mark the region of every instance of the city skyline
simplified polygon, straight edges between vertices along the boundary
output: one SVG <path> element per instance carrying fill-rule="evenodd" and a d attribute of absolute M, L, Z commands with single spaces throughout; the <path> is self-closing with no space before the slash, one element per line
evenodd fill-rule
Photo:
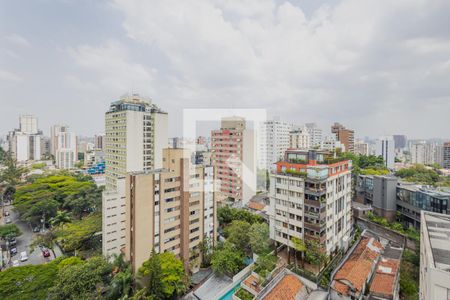
<path fill-rule="evenodd" d="M 421 1 L 387 2 L 379 1 L 362 4 L 354 0 L 332 1 L 252 1 L 233 3 L 222 1 L 201 1 L 188 5 L 152 2 L 100 1 L 96 2 L 42 1 L 30 3 L 26 10 L 19 2 L 1 3 L 0 50 L 1 54 L 0 81 L 2 113 L 0 134 L 4 135 L 16 126 L 19 115 L 31 113 L 39 119 L 39 126 L 48 136 L 50 125 L 66 122 L 79 135 L 90 136 L 104 131 L 104 110 L 124 93 L 135 92 L 151 97 L 169 116 L 169 136 L 180 136 L 182 108 L 266 108 L 270 117 L 279 116 L 282 121 L 297 123 L 317 122 L 327 135 L 331 124 L 339 122 L 354 130 L 357 137 L 405 134 L 411 139 L 438 138 L 448 139 L 448 113 L 450 109 L 448 79 L 449 21 L 445 14 L 450 4 L 444 1 L 437 1 L 431 4 Z"/>

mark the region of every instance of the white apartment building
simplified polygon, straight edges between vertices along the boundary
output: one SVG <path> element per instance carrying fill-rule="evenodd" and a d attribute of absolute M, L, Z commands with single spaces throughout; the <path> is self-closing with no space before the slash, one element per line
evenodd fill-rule
<path fill-rule="evenodd" d="M 18 162 L 35 161 L 41 159 L 41 144 L 42 132 L 38 130 L 38 123 L 37 118 L 31 115 L 21 115 L 19 118 L 19 128 L 9 132 L 7 139 L 9 144 L 9 149 L 12 155 Z"/>
<path fill-rule="evenodd" d="M 334 152 L 337 149 L 341 149 L 342 152 L 344 152 L 348 149 L 346 149 L 344 144 L 337 140 L 335 135 L 326 135 L 320 143 L 320 149 L 326 150 Z"/>
<path fill-rule="evenodd" d="M 354 146 L 354 150 L 355 154 L 368 156 L 369 154 L 369 147 L 368 143 L 365 143 L 361 141 L 356 141 Z"/>
<path fill-rule="evenodd" d="M 293 130 L 294 131 L 289 132 L 289 148 L 294 149 L 309 149 L 311 146 L 311 139 L 310 135 L 307 130 L 307 126 L 302 128 Z"/>
<path fill-rule="evenodd" d="M 69 127 L 65 125 L 55 125 L 51 127 L 51 150 L 55 158 L 56 167 L 60 169 L 73 169 L 78 159 L 77 141 L 77 137 L 74 133 L 69 131 Z"/>
<path fill-rule="evenodd" d="M 412 144 L 410 148 L 411 158 L 411 163 L 416 164 L 421 164 L 430 165 L 436 163 L 442 166 L 443 162 L 443 146 L 436 143 L 428 143 L 424 141 L 422 142 Z"/>
<path fill-rule="evenodd" d="M 262 122 L 257 136 L 258 140 L 258 169 L 262 169 L 271 170 L 275 168 L 274 163 L 281 159 L 283 157 L 284 153 L 289 147 L 290 143 L 289 136 L 289 132 L 293 130 L 294 126 L 293 124 L 277 120 L 272 120 L 270 121 Z"/>
<path fill-rule="evenodd" d="M 444 299 L 450 299 L 450 216 L 446 215 L 422 210 L 421 215 L 421 226 L 420 231 L 421 235 L 420 244 L 420 281 L 419 300 Z"/>
<path fill-rule="evenodd" d="M 385 164 L 386 167 L 391 169 L 394 168 L 395 158 L 395 147 L 394 140 L 392 136 L 384 136 L 379 138 L 376 142 L 376 150 L 375 154 L 378 156 L 382 156 L 384 160 Z"/>
<path fill-rule="evenodd" d="M 303 150 L 288 150 L 283 161 L 277 162 L 277 170 L 271 175 L 269 216 L 270 224 L 270 238 L 276 241 L 278 245 L 294 246 L 291 240 L 293 236 L 303 240 L 314 240 L 320 243 L 329 256 L 340 248 L 347 248 L 352 227 L 351 204 L 351 161 L 345 160 L 331 164 L 326 164 L 325 159 L 333 156 L 329 151 Z"/>
<path fill-rule="evenodd" d="M 125 96 L 111 104 L 110 108 L 105 115 L 105 165 L 106 189 L 103 195 L 103 222 L 102 226 L 103 232 L 102 246 L 103 254 L 107 256 L 118 254 L 125 245 L 125 184 L 123 180 L 127 173 L 151 170 L 162 167 L 162 149 L 167 147 L 168 133 L 168 116 L 149 100 L 134 94 L 130 96 Z"/>
<path fill-rule="evenodd" d="M 311 147 L 316 147 L 321 145 L 322 139 L 322 129 L 318 128 L 317 124 L 315 123 L 306 123 L 305 125 L 306 129 L 310 136 L 310 143 Z"/>

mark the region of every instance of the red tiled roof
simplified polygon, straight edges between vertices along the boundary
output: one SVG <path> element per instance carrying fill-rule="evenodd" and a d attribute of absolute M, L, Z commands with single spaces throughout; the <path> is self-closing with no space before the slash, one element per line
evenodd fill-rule
<path fill-rule="evenodd" d="M 303 283 L 294 275 L 290 274 L 286 274 L 283 278 L 271 291 L 268 295 L 264 297 L 264 300 L 281 300 L 279 299 L 288 300 L 295 300 L 295 296 L 300 292 L 303 287 Z"/>
<path fill-rule="evenodd" d="M 396 276 L 398 271 L 399 263 L 397 260 L 389 259 L 382 259 L 378 265 L 376 271 L 374 278 L 371 284 L 370 291 L 373 293 L 380 295 L 393 295 Z"/>
<path fill-rule="evenodd" d="M 258 293 L 261 291 L 261 286 L 260 286 L 258 278 L 252 275 L 250 275 L 244 280 L 244 284 L 249 288 L 253 290 Z M 252 284 L 255 283 L 257 284 Z"/>
<path fill-rule="evenodd" d="M 375 263 L 383 247 L 380 243 L 372 238 L 363 237 L 348 259 L 341 267 L 335 276 L 331 287 L 343 295 L 348 295 L 351 286 L 357 291 L 361 292 L 367 279 L 369 278 L 373 264 Z"/>
<path fill-rule="evenodd" d="M 248 204 L 248 207 L 255 210 L 262 210 L 267 206 L 261 203 L 255 202 L 251 202 L 251 200 Z"/>

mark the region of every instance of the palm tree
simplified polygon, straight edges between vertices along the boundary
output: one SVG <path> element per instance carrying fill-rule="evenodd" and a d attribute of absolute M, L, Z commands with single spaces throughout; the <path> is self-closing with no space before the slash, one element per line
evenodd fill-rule
<path fill-rule="evenodd" d="M 71 219 L 67 212 L 63 211 L 57 211 L 57 215 L 50 219 L 50 223 L 52 226 L 53 227 L 60 226 L 61 224 L 62 228 L 64 224 L 72 222 L 71 221 Z"/>
<path fill-rule="evenodd" d="M 306 244 L 303 240 L 295 237 L 294 238 L 293 236 L 291 240 L 294 245 L 294 249 L 299 252 L 301 252 L 301 258 L 302 266 L 303 268 L 304 258 L 304 253 L 307 249 Z M 296 266 L 298 266 L 297 261 L 297 254 L 295 254 L 295 262 Z"/>

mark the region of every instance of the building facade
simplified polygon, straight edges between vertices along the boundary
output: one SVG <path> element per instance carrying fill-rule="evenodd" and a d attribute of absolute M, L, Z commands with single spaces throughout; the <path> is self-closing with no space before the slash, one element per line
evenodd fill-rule
<path fill-rule="evenodd" d="M 21 115 L 19 118 L 19 128 L 9 132 L 7 139 L 9 144 L 9 150 L 13 158 L 20 162 L 32 161 L 36 161 L 41 159 L 41 146 L 42 132 L 38 128 L 38 121 L 36 117 L 31 115 Z"/>
<path fill-rule="evenodd" d="M 308 132 L 306 127 L 301 128 L 293 130 L 294 131 L 289 132 L 289 148 L 294 149 L 309 149 L 311 146 L 311 138 L 309 133 Z"/>
<path fill-rule="evenodd" d="M 310 136 L 310 144 L 312 147 L 316 147 L 320 146 L 322 139 L 322 129 L 319 128 L 316 123 L 306 123 L 305 125 L 306 129 Z"/>
<path fill-rule="evenodd" d="M 258 135 L 258 169 L 274 170 L 275 166 L 274 163 L 283 157 L 284 153 L 289 147 L 289 132 L 294 128 L 293 124 L 280 121 L 274 120 L 272 121 L 267 121 L 262 123 Z"/>
<path fill-rule="evenodd" d="M 350 129 L 345 128 L 342 124 L 338 123 L 334 123 L 331 128 L 331 133 L 335 134 L 337 141 L 341 142 L 345 147 L 346 151 L 354 153 L 354 131 Z"/>
<path fill-rule="evenodd" d="M 385 137 L 380 137 L 376 142 L 376 150 L 375 154 L 378 156 L 382 156 L 386 167 L 391 169 L 394 168 L 395 158 L 395 154 L 394 141 L 392 137 L 393 136 L 383 136 Z"/>
<path fill-rule="evenodd" d="M 126 181 L 126 244 L 125 251 L 126 259 L 130 261 L 134 272 L 149 258 L 153 249 L 158 254 L 169 250 L 182 259 L 186 270 L 197 271 L 201 264 L 200 249 L 200 243 L 207 237 L 213 245 L 217 237 L 217 222 L 216 207 L 214 199 L 214 172 L 211 166 L 194 165 L 190 160 L 191 155 L 184 149 L 164 149 L 163 160 L 163 168 L 150 171 L 128 173 Z"/>
<path fill-rule="evenodd" d="M 229 118 L 223 118 L 221 124 L 221 129 L 212 131 L 211 136 L 211 151 L 212 153 L 211 160 L 216 173 L 215 178 L 220 181 L 220 190 L 223 195 L 233 202 L 239 202 L 244 206 L 256 192 L 256 159 L 257 157 L 254 144 L 255 140 L 254 131 L 246 128 L 246 123 L 244 118 L 238 117 L 231 117 Z"/>
<path fill-rule="evenodd" d="M 304 240 L 313 240 L 318 241 L 329 256 L 340 248 L 344 248 L 350 236 L 352 226 L 351 207 L 351 161 L 345 160 L 332 163 L 326 162 L 333 155 L 325 151 L 315 151 L 287 150 L 283 161 L 277 162 L 277 170 L 271 174 L 269 215 L 270 219 L 270 238 L 280 244 L 293 247 L 292 238 L 295 237 Z"/>
<path fill-rule="evenodd" d="M 450 142 L 445 142 L 443 146 L 443 168 L 448 169 L 450 169 Z"/>
<path fill-rule="evenodd" d="M 163 112 L 149 100 L 135 94 L 130 96 L 126 96 L 112 103 L 105 115 L 105 166 L 106 188 L 102 198 L 103 206 L 103 230 L 102 249 L 105 256 L 119 253 L 125 246 L 125 177 L 128 172 L 146 171 L 162 167 L 162 149 L 167 147 L 168 133 L 168 122 L 167 113 Z"/>
<path fill-rule="evenodd" d="M 407 137 L 404 135 L 393 135 L 393 136 L 394 141 L 395 149 L 405 149 L 407 145 Z"/>
<path fill-rule="evenodd" d="M 357 141 L 354 146 L 354 152 L 355 154 L 368 156 L 369 154 L 369 147 L 368 143 L 363 142 L 361 141 Z"/>
<path fill-rule="evenodd" d="M 441 214 L 422 211 L 421 216 L 421 222 L 423 225 L 420 229 L 421 238 L 420 239 L 420 272 L 419 277 L 420 281 L 419 292 L 419 300 L 438 299 L 450 299 L 450 216 Z"/>
<path fill-rule="evenodd" d="M 77 137 L 74 133 L 70 131 L 69 127 L 65 125 L 54 125 L 51 129 L 51 148 L 54 154 L 55 162 L 57 168 L 62 169 L 73 169 L 75 166 L 75 164 L 78 160 Z"/>

